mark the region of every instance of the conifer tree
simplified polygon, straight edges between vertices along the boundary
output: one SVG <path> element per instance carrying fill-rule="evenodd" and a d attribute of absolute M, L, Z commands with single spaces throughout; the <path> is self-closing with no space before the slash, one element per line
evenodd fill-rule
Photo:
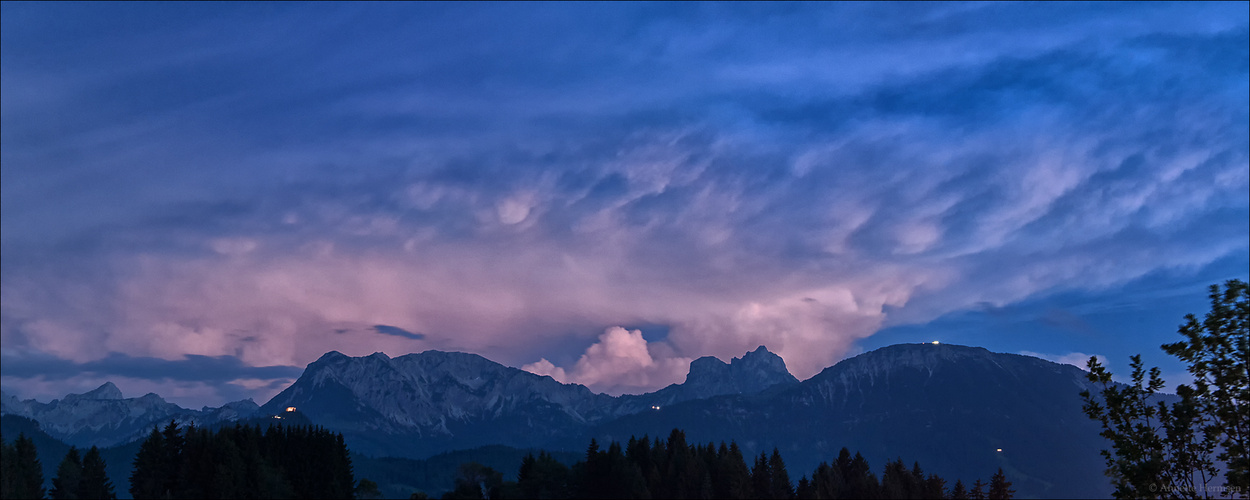
<path fill-rule="evenodd" d="M 571 493 L 568 488 L 569 477 L 569 471 L 568 467 L 556 460 L 544 450 L 535 458 L 531 453 L 522 463 L 521 469 L 518 475 L 518 487 L 521 494 L 524 498 L 546 499 L 567 498 Z"/>
<path fill-rule="evenodd" d="M 969 493 L 970 500 L 986 500 L 985 484 L 979 478 L 975 480 Z"/>
<path fill-rule="evenodd" d="M 13 453 L 10 457 L 12 461 L 12 481 L 10 493 L 12 498 L 44 498 L 45 492 L 42 467 L 37 455 L 37 451 L 32 440 L 24 435 L 24 433 L 20 433 L 14 444 Z"/>
<path fill-rule="evenodd" d="M 935 474 L 930 474 L 924 484 L 923 493 L 922 498 L 939 500 L 946 498 L 946 481 Z"/>
<path fill-rule="evenodd" d="M 850 460 L 847 477 L 847 493 L 845 496 L 853 498 L 873 498 L 879 496 L 880 486 L 875 476 L 871 472 L 869 462 L 857 451 L 854 458 Z M 838 460 L 841 462 L 841 455 Z"/>
<path fill-rule="evenodd" d="M 0 498 L 14 498 L 12 493 L 14 488 L 16 473 L 14 465 L 16 452 L 12 446 L 0 436 Z"/>
<path fill-rule="evenodd" d="M 811 483 L 808 479 L 806 475 L 802 475 L 795 489 L 795 498 L 801 500 L 806 500 L 819 498 L 815 495 L 815 490 Z"/>
<path fill-rule="evenodd" d="M 770 497 L 775 499 L 786 500 L 792 499 L 795 495 L 794 490 L 784 463 L 778 449 L 775 447 L 769 460 L 769 468 L 771 480 Z"/>
<path fill-rule="evenodd" d="M 896 498 L 905 499 L 912 498 L 912 494 L 909 486 L 911 475 L 907 470 L 900 457 L 894 461 L 888 462 L 883 471 L 881 481 L 881 490 L 883 495 L 887 498 Z"/>
<path fill-rule="evenodd" d="M 725 494 L 720 498 L 746 499 L 751 496 L 752 490 L 751 473 L 745 462 L 744 457 L 736 442 L 731 442 L 724 457 L 719 457 L 721 462 L 720 466 L 724 480 Z"/>
<path fill-rule="evenodd" d="M 964 485 L 961 480 L 957 480 L 955 484 L 950 493 L 949 498 L 952 500 L 969 500 L 969 493 Z"/>
<path fill-rule="evenodd" d="M 162 455 L 158 472 L 161 479 L 159 497 L 177 497 L 182 490 L 182 484 L 180 480 L 180 476 L 182 461 L 182 455 L 185 439 L 182 435 L 177 422 L 172 419 L 161 432 L 163 439 L 164 449 Z"/>
<path fill-rule="evenodd" d="M 82 460 L 76 447 L 71 446 L 66 455 L 58 466 L 57 475 L 52 479 L 53 489 L 48 493 L 51 499 L 77 499 L 79 487 L 83 473 L 83 467 Z"/>
<path fill-rule="evenodd" d="M 925 475 L 918 461 L 914 461 L 910 474 L 908 482 L 909 491 L 911 498 L 924 498 L 923 492 L 926 479 Z"/>
<path fill-rule="evenodd" d="M 97 446 L 93 446 L 84 456 L 82 463 L 82 473 L 81 480 L 78 486 L 78 498 L 87 499 L 116 499 L 114 487 L 106 472 L 106 465 Z"/>
<path fill-rule="evenodd" d="M 752 498 L 766 499 L 771 498 L 772 488 L 772 482 L 771 471 L 766 453 L 762 453 L 757 457 L 751 470 L 752 494 Z"/>
<path fill-rule="evenodd" d="M 132 464 L 133 468 L 130 477 L 131 485 L 129 491 L 134 499 L 150 499 L 161 498 L 165 496 L 163 472 L 167 470 L 165 463 L 165 448 L 164 435 L 154 428 L 141 445 Z"/>
<path fill-rule="evenodd" d="M 989 487 L 988 496 L 989 500 L 1005 500 L 1013 498 L 1015 491 L 1010 488 L 1012 483 L 1007 481 L 1000 467 L 992 477 Z"/>
<path fill-rule="evenodd" d="M 828 499 L 837 498 L 841 498 L 845 493 L 846 485 L 839 468 L 835 466 L 830 466 L 827 462 L 823 462 L 816 468 L 812 478 L 812 483 L 816 498 Z"/>

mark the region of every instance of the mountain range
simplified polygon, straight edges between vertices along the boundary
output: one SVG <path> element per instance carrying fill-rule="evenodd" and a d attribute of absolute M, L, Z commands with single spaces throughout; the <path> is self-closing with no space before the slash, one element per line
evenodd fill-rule
<path fill-rule="evenodd" d="M 1084 416 L 1078 393 L 1089 386 L 1082 369 L 1027 356 L 995 353 L 982 348 L 943 344 L 899 344 L 849 358 L 802 382 L 789 373 L 782 358 L 762 347 L 726 363 L 710 356 L 693 360 L 686 381 L 647 394 L 612 396 L 503 365 L 474 354 L 432 351 L 392 358 L 380 353 L 355 358 L 331 351 L 307 366 L 300 378 L 260 408 L 249 400 L 201 410 L 182 409 L 153 394 L 125 400 L 113 384 L 44 404 L 2 395 L 2 411 L 36 420 L 49 435 L 80 447 L 131 442 L 170 418 L 202 425 L 280 415 L 292 406 L 312 422 L 342 433 L 352 451 L 366 455 L 422 459 L 447 451 L 492 445 L 574 451 L 583 449 L 591 437 L 604 442 L 643 435 L 666 436 L 672 428 L 683 428 L 692 442 L 735 441 L 750 455 L 780 449 L 795 477 L 831 459 L 844 447 L 862 452 L 876 468 L 897 457 L 920 462 L 927 470 L 950 479 L 985 480 L 1001 466 L 1022 497 L 1106 497 L 1110 492 L 1098 451 L 1105 446 L 1095 423 Z"/>
<path fill-rule="evenodd" d="M 96 389 L 82 394 L 70 394 L 61 399 L 42 404 L 35 400 L 21 400 L 0 391 L 0 413 L 21 416 L 39 422 L 44 432 L 57 439 L 79 447 L 98 446 L 102 448 L 128 443 L 145 436 L 154 427 L 174 420 L 184 425 L 191 423 L 202 427 L 251 417 L 261 409 L 252 399 L 228 403 L 219 408 L 205 407 L 200 410 L 190 410 L 168 402 L 152 392 L 137 398 L 124 398 L 122 392 L 110 381 Z"/>

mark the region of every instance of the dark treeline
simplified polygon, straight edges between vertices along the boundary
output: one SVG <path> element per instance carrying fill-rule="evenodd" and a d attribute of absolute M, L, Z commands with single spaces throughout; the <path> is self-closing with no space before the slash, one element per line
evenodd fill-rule
<path fill-rule="evenodd" d="M 161 431 L 154 430 L 142 444 L 134 462 L 130 491 L 135 499 L 156 498 L 349 498 L 353 497 L 354 481 L 350 455 L 341 435 L 318 427 L 296 426 L 271 426 L 263 433 L 258 426 L 239 425 L 221 428 L 214 432 L 192 426 L 181 429 L 173 421 Z"/>
<path fill-rule="evenodd" d="M 154 429 L 142 443 L 133 461 L 129 492 L 136 499 L 253 498 L 353 498 L 357 492 L 350 455 L 341 435 L 311 426 L 272 426 L 262 432 L 259 426 L 238 425 L 212 430 L 190 426 L 181 428 L 173 421 L 162 430 Z M 115 488 L 105 473 L 106 465 L 97 448 L 93 447 L 81 458 L 77 448 L 71 448 L 59 465 L 50 490 L 44 489 L 44 476 L 34 443 L 22 433 L 13 444 L 3 443 L 1 498 L 116 498 Z M 371 482 L 362 481 L 367 490 L 377 491 Z"/>
<path fill-rule="evenodd" d="M 503 481 L 503 474 L 473 461 L 461 465 L 453 489 L 443 499 L 477 498 L 752 498 L 775 499 L 873 498 L 926 499 L 1006 499 L 1015 494 L 1000 468 L 987 485 L 978 478 L 970 487 L 959 480 L 952 485 L 935 474 L 926 474 L 917 462 L 909 469 L 900 458 L 886 464 L 879 478 L 863 456 L 843 448 L 833 463 L 824 462 L 794 482 L 778 450 L 750 458 L 751 466 L 736 443 L 687 444 L 684 432 L 674 429 L 666 440 L 633 437 L 623 446 L 614 440 L 605 449 L 592 439 L 582 460 L 569 467 L 546 452 L 523 457 L 515 481 Z M 262 432 L 258 426 L 237 425 L 212 431 L 192 426 L 181 428 L 173 421 L 162 430 L 153 429 L 134 458 L 129 492 L 136 498 L 344 498 L 377 496 L 377 485 L 366 479 L 355 485 L 351 458 L 341 435 L 312 426 L 273 426 Z M 94 447 L 80 458 L 78 449 L 72 447 L 61 462 L 51 490 L 45 490 L 40 463 L 32 441 L 23 435 L 3 448 L 3 498 L 116 498 L 98 450 Z"/>
<path fill-rule="evenodd" d="M 453 490 L 443 495 L 444 499 L 488 498 L 550 498 L 691 498 L 832 499 L 836 498 L 961 499 L 1009 499 L 1014 493 L 1000 468 L 987 485 L 978 479 L 969 487 L 958 479 L 952 486 L 935 474 L 925 474 L 918 462 L 908 469 L 900 458 L 886 465 L 879 479 L 863 456 L 843 448 L 834 463 L 822 463 L 810 474 L 793 481 L 778 450 L 754 456 L 750 467 L 737 444 L 687 444 L 684 432 L 674 429 L 667 440 L 632 437 L 624 446 L 614 440 L 605 450 L 592 438 L 584 459 L 569 468 L 546 453 L 524 457 L 515 481 L 503 481 L 502 473 L 475 463 L 463 464 Z M 412 496 L 419 499 L 425 495 L 418 493 Z"/>

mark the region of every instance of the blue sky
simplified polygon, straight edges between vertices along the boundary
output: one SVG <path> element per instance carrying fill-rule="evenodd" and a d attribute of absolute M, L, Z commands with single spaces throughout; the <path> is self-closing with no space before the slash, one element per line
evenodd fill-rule
<path fill-rule="evenodd" d="M 286 4 L 3 4 L 0 70 L 0 252 L 0 328 L 5 392 L 46 399 L 114 380 L 129 397 L 153 390 L 187 406 L 270 396 L 328 349 L 355 355 L 458 349 L 612 393 L 645 391 L 680 381 L 691 358 L 738 356 L 762 343 L 781 355 L 801 379 L 849 355 L 891 343 L 938 340 L 1064 359 L 1101 354 L 1121 373 L 1134 352 L 1174 374 L 1182 369 L 1159 353 L 1186 313 L 1206 311 L 1206 286 L 1250 273 L 1249 28 L 1247 3 L 1050 4 Z"/>

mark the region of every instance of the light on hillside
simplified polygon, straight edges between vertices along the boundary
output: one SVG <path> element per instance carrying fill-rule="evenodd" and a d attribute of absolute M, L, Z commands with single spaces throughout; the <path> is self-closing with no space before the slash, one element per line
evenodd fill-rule
<path fill-rule="evenodd" d="M 935 341 L 930 342 L 935 345 L 936 345 L 940 344 L 940 342 L 935 340 Z"/>
<path fill-rule="evenodd" d="M 661 408 L 661 406 L 657 405 L 653 405 L 651 408 L 654 410 L 660 410 Z"/>
<path fill-rule="evenodd" d="M 287 412 L 294 412 L 296 411 L 296 407 L 292 406 L 285 408 L 286 413 Z"/>
<path fill-rule="evenodd" d="M 1001 448 L 997 448 L 996 450 L 997 452 L 1001 452 L 1004 450 Z"/>

